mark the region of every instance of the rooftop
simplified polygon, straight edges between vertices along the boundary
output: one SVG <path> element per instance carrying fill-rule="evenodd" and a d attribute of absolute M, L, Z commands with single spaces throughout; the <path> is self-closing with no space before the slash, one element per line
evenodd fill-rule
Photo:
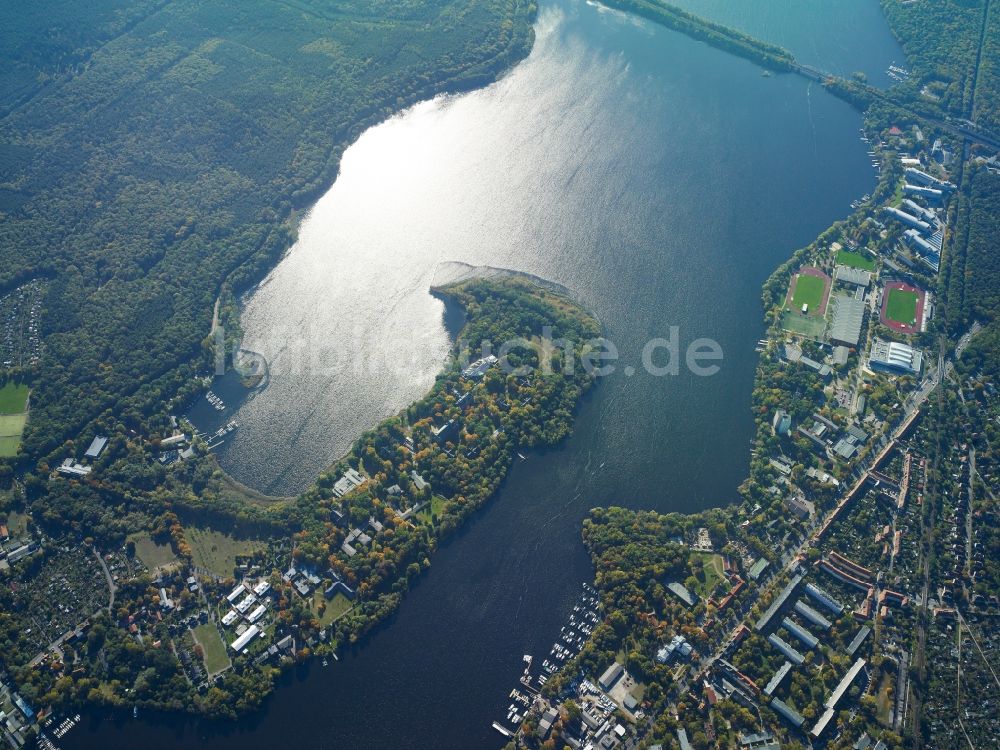
<path fill-rule="evenodd" d="M 830 327 L 830 339 L 836 342 L 851 346 L 857 346 L 860 338 L 860 334 L 865 308 L 865 300 L 845 295 L 835 295 L 832 299 L 832 317 Z"/>

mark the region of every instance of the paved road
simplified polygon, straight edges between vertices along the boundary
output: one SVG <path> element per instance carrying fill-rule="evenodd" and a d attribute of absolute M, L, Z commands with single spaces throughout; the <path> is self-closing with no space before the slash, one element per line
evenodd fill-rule
<path fill-rule="evenodd" d="M 982 329 L 982 325 L 978 322 L 974 322 L 969 331 L 962 335 L 956 345 L 955 350 L 955 360 L 959 359 L 975 334 Z"/>

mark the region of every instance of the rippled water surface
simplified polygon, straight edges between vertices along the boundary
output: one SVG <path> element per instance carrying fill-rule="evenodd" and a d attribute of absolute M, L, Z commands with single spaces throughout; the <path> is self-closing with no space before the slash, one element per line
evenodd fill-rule
<path fill-rule="evenodd" d="M 581 520 L 593 505 L 614 503 L 665 510 L 694 510 L 730 501 L 747 471 L 755 342 L 762 333 L 759 288 L 774 267 L 849 210 L 849 203 L 875 185 L 855 111 L 799 77 L 762 75 L 756 66 L 668 31 L 575 0 L 552 0 L 541 5 L 535 48 L 527 59 L 487 90 L 422 104 L 365 133 L 345 154 L 341 176 L 304 221 L 300 240 L 246 305 L 247 346 L 268 355 L 272 369 L 269 387 L 239 410 L 240 429 L 223 461 L 240 480 L 271 493 L 295 492 L 348 447 L 361 431 L 414 400 L 429 387 L 449 347 L 440 305 L 426 290 L 445 261 L 515 268 L 570 286 L 598 314 L 626 363 L 636 363 L 644 342 L 678 325 L 682 347 L 696 337 L 714 337 L 725 353 L 716 377 L 616 375 L 602 382 L 581 407 L 573 437 L 556 448 L 518 463 L 497 498 L 440 552 L 390 624 L 341 661 L 292 673 L 261 714 L 236 724 L 190 723 L 173 716 L 93 717 L 62 741 L 68 748 L 407 748 L 462 749 L 501 745 L 489 723 L 502 718 L 524 654 L 546 655 L 583 581 L 593 575 L 579 538 Z M 849 35 L 855 22 L 838 14 L 819 2 L 800 22 Z"/>

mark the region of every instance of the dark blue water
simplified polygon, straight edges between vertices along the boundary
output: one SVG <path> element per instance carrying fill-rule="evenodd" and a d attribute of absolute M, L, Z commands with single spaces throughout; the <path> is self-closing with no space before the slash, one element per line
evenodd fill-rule
<path fill-rule="evenodd" d="M 593 575 L 579 537 L 586 510 L 602 503 L 687 512 L 732 501 L 747 470 L 755 341 L 763 334 L 758 289 L 774 267 L 848 211 L 851 200 L 871 190 L 875 178 L 858 135 L 859 114 L 794 75 L 765 77 L 751 64 L 668 31 L 574 0 L 554 0 L 541 5 L 536 46 L 529 58 L 493 87 L 458 98 L 427 103 L 366 133 L 345 155 L 342 175 L 303 225 L 301 240 L 247 305 L 248 346 L 269 356 L 271 384 L 238 414 L 242 425 L 226 461 L 240 480 L 275 492 L 295 490 L 346 447 L 358 432 L 426 390 L 448 347 L 442 307 L 426 291 L 442 262 L 455 260 L 524 270 L 565 284 L 595 310 L 627 363 L 636 366 L 644 343 L 677 325 L 682 348 L 697 336 L 713 338 L 725 354 L 714 377 L 626 375 L 624 369 L 601 383 L 581 407 L 573 436 L 557 448 L 518 463 L 498 497 L 437 555 L 392 622 L 338 662 L 291 674 L 261 714 L 233 725 L 145 715 L 139 720 L 90 718 L 61 743 L 68 748 L 400 748 L 490 748 L 502 743 L 489 724 L 502 716 L 524 653 L 546 654 L 583 582 Z M 825 30 L 845 20 L 820 7 L 811 21 Z"/>

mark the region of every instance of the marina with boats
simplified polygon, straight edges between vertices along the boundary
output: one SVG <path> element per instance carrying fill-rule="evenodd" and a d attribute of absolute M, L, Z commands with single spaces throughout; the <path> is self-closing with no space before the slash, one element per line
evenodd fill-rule
<path fill-rule="evenodd" d="M 512 737 L 518 730 L 526 714 L 550 676 L 579 654 L 594 628 L 601 620 L 599 596 L 595 588 L 584 581 L 580 594 L 546 657 L 537 665 L 531 653 L 523 656 L 524 668 L 517 685 L 508 694 L 509 701 L 505 720 L 492 722 L 493 728 L 505 737 Z"/>
<path fill-rule="evenodd" d="M 41 750 L 58 750 L 58 745 L 52 740 L 57 740 L 62 738 L 80 722 L 82 717 L 79 713 L 74 716 L 60 721 L 54 716 L 49 717 L 44 723 L 39 733 L 37 742 L 38 746 Z"/>

